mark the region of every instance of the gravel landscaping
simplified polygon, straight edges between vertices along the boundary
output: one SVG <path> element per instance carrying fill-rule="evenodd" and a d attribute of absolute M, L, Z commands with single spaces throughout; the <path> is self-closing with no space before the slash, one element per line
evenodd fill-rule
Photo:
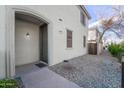
<path fill-rule="evenodd" d="M 59 64 L 49 67 L 49 69 L 57 73 L 67 79 L 75 83 L 81 87 L 88 88 L 116 88 L 121 87 L 121 65 L 118 61 L 117 63 L 117 59 L 110 56 L 108 53 L 104 52 L 103 54 L 98 56 L 96 55 L 88 55 L 82 56 L 69 60 L 69 62 L 63 62 Z"/>

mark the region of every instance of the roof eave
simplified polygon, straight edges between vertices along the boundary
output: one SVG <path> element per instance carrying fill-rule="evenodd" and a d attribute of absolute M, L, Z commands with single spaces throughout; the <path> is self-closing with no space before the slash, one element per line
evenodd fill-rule
<path fill-rule="evenodd" d="M 89 19 L 91 19 L 91 16 L 90 15 L 84 6 L 85 5 L 79 5 L 80 8 L 84 11 L 88 18 Z"/>

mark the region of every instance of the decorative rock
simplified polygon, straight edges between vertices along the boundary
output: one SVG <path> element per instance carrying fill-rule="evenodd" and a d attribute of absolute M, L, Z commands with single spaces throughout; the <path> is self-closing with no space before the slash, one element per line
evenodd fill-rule
<path fill-rule="evenodd" d="M 72 81 L 81 87 L 92 88 L 90 87 L 97 88 L 112 88 L 121 87 L 121 70 L 120 66 L 121 64 L 114 59 L 114 58 L 107 54 L 102 54 L 104 55 L 88 55 L 82 56 L 69 60 L 69 63 L 61 63 L 50 67 L 48 68 L 59 74 L 65 78 L 71 81 Z"/>

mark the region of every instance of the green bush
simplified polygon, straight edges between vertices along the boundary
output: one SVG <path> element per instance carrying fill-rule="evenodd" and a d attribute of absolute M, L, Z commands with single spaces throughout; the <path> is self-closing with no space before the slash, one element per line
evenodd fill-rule
<path fill-rule="evenodd" d="M 0 80 L 0 88 L 17 88 L 18 86 L 17 81 L 13 79 L 2 79 L 4 80 Z"/>
<path fill-rule="evenodd" d="M 108 51 L 115 57 L 119 58 L 120 60 L 121 53 L 124 53 L 124 45 L 122 44 L 110 43 L 112 44 L 108 45 Z"/>

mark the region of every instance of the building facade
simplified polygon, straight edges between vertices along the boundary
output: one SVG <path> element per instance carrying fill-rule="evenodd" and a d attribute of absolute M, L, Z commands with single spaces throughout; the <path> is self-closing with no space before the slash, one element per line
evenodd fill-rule
<path fill-rule="evenodd" d="M 50 6 L 30 5 L 27 5 L 23 6 L 0 6 L 0 20 L 2 24 L 0 24 L 0 78 L 11 77 L 15 76 L 15 66 L 22 65 L 37 61 L 41 59 L 46 61 L 49 66 L 62 62 L 69 59 L 83 55 L 87 54 L 87 47 L 88 23 L 88 19 L 90 19 L 90 17 L 84 6 Z M 86 43 L 85 45 L 84 47 L 84 43 Z M 85 41 L 84 39 L 85 36 Z"/>
<path fill-rule="evenodd" d="M 102 53 L 103 49 L 103 40 L 100 41 L 102 42 L 99 41 L 101 34 L 97 28 L 98 27 L 91 27 L 93 28 L 89 28 L 88 33 L 88 42 L 89 48 L 88 46 L 89 54 L 98 54 L 98 55 Z"/>

